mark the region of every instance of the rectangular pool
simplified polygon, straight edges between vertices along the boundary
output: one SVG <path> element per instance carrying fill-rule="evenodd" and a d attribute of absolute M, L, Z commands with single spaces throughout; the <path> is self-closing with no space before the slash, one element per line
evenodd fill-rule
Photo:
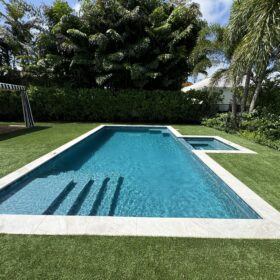
<path fill-rule="evenodd" d="M 31 172 L 4 189 L 0 193 L 0 214 L 67 215 L 96 216 L 158 217 L 224 218 L 253 219 L 260 218 L 256 212 L 251 208 L 216 175 L 185 145 L 166 128 L 130 127 L 107 127 L 101 129 Z"/>
<path fill-rule="evenodd" d="M 218 140 L 214 138 L 208 137 L 198 138 L 192 137 L 188 137 L 190 138 L 184 138 L 184 140 L 188 143 L 196 150 L 237 150 L 237 149 Z"/>

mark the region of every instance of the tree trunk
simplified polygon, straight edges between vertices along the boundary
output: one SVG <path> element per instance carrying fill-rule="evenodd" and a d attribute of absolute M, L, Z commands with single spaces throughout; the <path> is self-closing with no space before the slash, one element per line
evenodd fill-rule
<path fill-rule="evenodd" d="M 263 72 L 259 77 L 256 88 L 254 92 L 254 94 L 252 98 L 249 110 L 250 113 L 255 109 L 257 100 L 259 96 L 260 93 L 263 80 L 264 80 L 265 72 Z"/>
<path fill-rule="evenodd" d="M 232 116 L 233 124 L 236 129 L 237 126 L 237 100 L 235 92 L 234 91 L 232 98 Z"/>
<path fill-rule="evenodd" d="M 244 90 L 241 102 L 241 114 L 242 114 L 246 111 L 247 97 L 248 99 L 249 90 L 251 75 L 251 68 L 249 69 L 248 70 L 246 74 L 246 78 L 244 88 Z"/>
<path fill-rule="evenodd" d="M 237 94 L 233 93 L 232 102 L 232 113 L 233 117 L 236 117 L 237 111 L 237 106 L 236 95 Z"/>

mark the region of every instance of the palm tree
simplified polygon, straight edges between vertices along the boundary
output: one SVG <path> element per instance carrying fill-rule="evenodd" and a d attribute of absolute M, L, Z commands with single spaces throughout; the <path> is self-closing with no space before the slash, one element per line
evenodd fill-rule
<path fill-rule="evenodd" d="M 229 60 L 229 57 L 224 45 L 225 37 L 225 28 L 217 24 L 207 25 L 200 31 L 199 36 L 197 40 L 196 45 L 192 52 L 191 59 L 194 68 L 192 73 L 195 79 L 199 73 L 207 75 L 206 71 L 209 67 L 223 63 L 227 64 Z"/>
<path fill-rule="evenodd" d="M 211 79 L 211 84 L 214 85 L 222 79 L 226 82 L 230 82 L 230 74 L 228 66 L 230 64 L 232 53 L 234 49 L 234 44 L 229 44 L 227 38 L 227 28 L 221 26 L 216 24 L 205 26 L 200 32 L 197 42 L 196 46 L 192 53 L 192 61 L 194 65 L 193 75 L 196 77 L 199 73 L 207 74 L 206 69 L 214 65 L 218 65 L 223 64 L 227 66 L 216 71 L 213 75 Z M 236 124 L 237 108 L 237 103 L 236 88 L 233 92 L 232 103 L 232 110 L 233 124 Z"/>
<path fill-rule="evenodd" d="M 235 9 L 232 10 L 232 14 L 229 26 L 228 25 L 229 33 L 233 37 L 241 38 L 239 43 L 233 53 L 231 67 L 231 71 L 232 79 L 236 81 L 241 81 L 247 72 L 247 78 L 246 83 L 250 83 L 250 76 L 253 71 L 256 77 L 256 85 L 251 102 L 249 111 L 251 112 L 255 109 L 257 100 L 264 80 L 268 72 L 267 70 L 273 65 L 275 60 L 279 59 L 280 51 L 280 0 L 247 0 L 245 1 L 236 1 Z"/>
<path fill-rule="evenodd" d="M 34 38 L 34 29 L 40 29 L 40 22 L 37 16 L 37 12 L 32 6 L 21 0 L 12 0 L 8 2 L 4 0 L 0 0 L 4 7 L 5 12 L 0 12 L 0 19 L 4 22 L 0 29 L 0 46 L 1 56 L 3 57 L 1 63 L 5 62 L 5 65 L 9 71 L 17 71 L 19 66 L 23 66 L 28 63 L 34 54 L 34 47 L 35 43 Z"/>

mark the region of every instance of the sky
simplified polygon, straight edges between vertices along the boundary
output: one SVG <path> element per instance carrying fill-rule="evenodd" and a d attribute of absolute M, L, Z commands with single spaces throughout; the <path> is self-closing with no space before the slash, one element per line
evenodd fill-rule
<path fill-rule="evenodd" d="M 210 23 L 216 23 L 223 24 L 223 25 L 227 23 L 229 17 L 230 9 L 233 0 L 191 0 L 199 4 L 204 18 Z M 48 5 L 52 4 L 53 0 L 28 0 L 26 1 L 36 5 L 39 6 L 42 4 L 46 4 Z M 67 0 L 70 6 L 77 9 L 79 6 L 79 4 L 77 0 Z M 0 4 L 0 10 L 3 10 L 1 9 L 2 4 Z"/>

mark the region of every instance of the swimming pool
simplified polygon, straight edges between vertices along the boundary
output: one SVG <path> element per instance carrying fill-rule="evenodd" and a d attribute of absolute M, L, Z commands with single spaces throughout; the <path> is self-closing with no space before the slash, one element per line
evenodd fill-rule
<path fill-rule="evenodd" d="M 190 138 L 184 138 L 184 140 L 188 143 L 196 150 L 237 150 L 237 149 L 216 139 L 209 137 L 202 137 L 198 138 L 192 137 L 188 137 Z"/>
<path fill-rule="evenodd" d="M 106 126 L 96 132 L 15 182 L 0 192 L 0 214 L 61 215 L 147 217 L 170 217 L 259 219 L 258 214 L 252 209 L 238 196 L 189 149 L 166 128 L 124 127 L 110 127 Z"/>

